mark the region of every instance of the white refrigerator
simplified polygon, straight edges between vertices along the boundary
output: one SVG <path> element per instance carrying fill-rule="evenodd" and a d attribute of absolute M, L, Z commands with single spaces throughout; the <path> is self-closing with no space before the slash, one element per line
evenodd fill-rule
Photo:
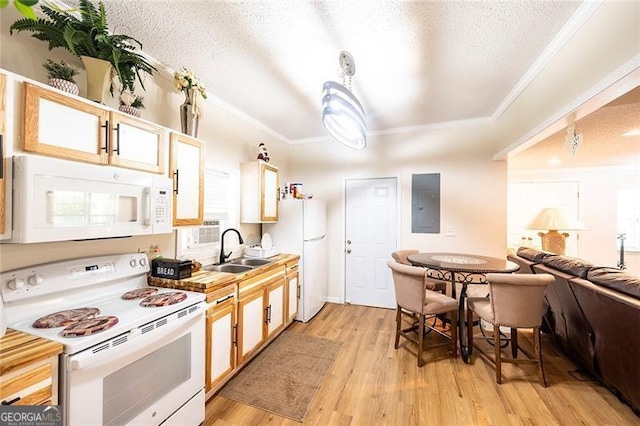
<path fill-rule="evenodd" d="M 279 246 L 280 251 L 285 253 L 300 254 L 299 272 L 300 290 L 300 296 L 296 320 L 307 322 L 316 315 L 325 304 L 327 297 L 327 249 L 326 226 L 326 207 L 324 201 L 311 199 L 304 200 L 292 199 L 284 199 L 279 202 L 279 219 L 277 223 L 271 224 L 263 224 L 263 231 L 270 234 L 273 244 Z"/>

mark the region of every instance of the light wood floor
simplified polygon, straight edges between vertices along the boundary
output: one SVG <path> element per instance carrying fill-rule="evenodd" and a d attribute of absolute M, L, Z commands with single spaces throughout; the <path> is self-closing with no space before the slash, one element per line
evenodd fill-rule
<path fill-rule="evenodd" d="M 640 425 L 640 420 L 631 409 L 598 383 L 575 373 L 576 367 L 557 351 L 544 334 L 542 340 L 548 388 L 542 388 L 538 383 L 535 367 L 526 365 L 503 365 L 503 385 L 496 384 L 493 366 L 476 355 L 471 366 L 450 357 L 445 346 L 426 352 L 424 367 L 418 369 L 415 356 L 404 347 L 394 350 L 395 311 L 351 305 L 327 304 L 315 318 L 307 324 L 296 322 L 288 328 L 292 331 L 344 342 L 341 351 L 315 398 L 303 424 L 312 425 Z M 205 425 L 298 425 L 294 421 L 215 395 L 207 404 Z M 531 336 L 524 334 L 520 343 L 531 346 Z"/>

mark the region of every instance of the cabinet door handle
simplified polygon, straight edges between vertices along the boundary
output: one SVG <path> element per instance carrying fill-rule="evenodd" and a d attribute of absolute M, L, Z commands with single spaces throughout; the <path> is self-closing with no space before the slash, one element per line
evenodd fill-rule
<path fill-rule="evenodd" d="M 109 151 L 109 135 L 110 129 L 109 124 L 109 120 L 106 120 L 104 125 L 100 126 L 103 127 L 105 130 L 105 144 L 101 149 L 106 152 L 108 153 Z"/>
<path fill-rule="evenodd" d="M 215 301 L 216 305 L 217 305 L 225 301 L 234 297 L 233 295 L 229 295 L 225 297 L 219 299 Z"/>
<path fill-rule="evenodd" d="M 4 179 L 4 157 L 3 136 L 4 135 L 0 134 L 0 179 Z"/>
<path fill-rule="evenodd" d="M 297 299 L 300 299 L 300 293 L 301 287 L 299 283 L 297 286 L 297 293 L 296 295 Z"/>
<path fill-rule="evenodd" d="M 232 337 L 232 344 L 236 346 L 237 346 L 237 329 L 238 331 L 237 325 L 235 325 L 233 326 Z"/>
<path fill-rule="evenodd" d="M 175 182 L 175 186 L 173 191 L 175 195 L 178 195 L 179 193 L 179 170 L 176 170 L 173 174 Z"/>
<path fill-rule="evenodd" d="M 267 314 L 268 316 L 267 315 L 268 321 L 268 323 L 271 323 L 271 305 L 269 305 L 268 308 Z"/>
<path fill-rule="evenodd" d="M 1 402 L 1 405 L 11 405 L 17 402 L 21 399 L 21 397 L 17 397 L 13 399 L 8 401 L 5 400 Z"/>
<path fill-rule="evenodd" d="M 120 123 L 118 123 L 114 129 L 115 131 L 116 129 L 116 147 L 115 151 L 117 155 L 120 155 Z"/>
<path fill-rule="evenodd" d="M 269 322 L 269 317 L 268 312 L 269 308 L 268 306 L 264 308 L 265 313 L 264 314 L 264 320 L 265 324 L 268 324 Z"/>

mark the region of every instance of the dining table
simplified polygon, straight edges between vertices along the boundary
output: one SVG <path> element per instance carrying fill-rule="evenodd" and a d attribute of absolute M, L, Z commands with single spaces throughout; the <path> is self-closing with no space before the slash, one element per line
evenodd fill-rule
<path fill-rule="evenodd" d="M 451 285 L 451 297 L 456 298 L 456 283 L 462 284 L 458 300 L 458 332 L 461 357 L 466 364 L 470 362 L 471 349 L 467 342 L 467 331 L 465 315 L 465 301 L 467 297 L 467 288 L 469 284 L 487 284 L 486 273 L 513 273 L 519 269 L 519 265 L 506 259 L 473 254 L 437 252 L 430 253 L 419 253 L 410 255 L 406 258 L 412 265 L 427 268 L 429 277 L 443 281 L 449 281 Z"/>

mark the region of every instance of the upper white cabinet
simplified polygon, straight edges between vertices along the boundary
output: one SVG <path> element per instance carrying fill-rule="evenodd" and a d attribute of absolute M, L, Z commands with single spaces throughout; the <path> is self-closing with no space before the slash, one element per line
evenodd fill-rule
<path fill-rule="evenodd" d="M 26 151 L 73 160 L 101 164 L 107 164 L 161 174 L 165 169 L 166 131 L 161 127 L 145 121 L 113 111 L 99 105 L 28 83 L 24 83 L 24 135 L 22 148 Z"/>
<path fill-rule="evenodd" d="M 148 122 L 140 120 L 130 115 L 111 111 L 111 139 L 115 145 L 110 148 L 109 163 L 116 166 L 147 171 L 161 174 L 165 172 L 165 157 L 166 133 L 165 129 Z"/>
<path fill-rule="evenodd" d="M 180 133 L 171 132 L 170 141 L 170 170 L 169 175 L 173 180 L 174 201 L 173 206 L 174 226 L 193 225 L 199 225 L 203 223 L 204 211 L 204 147 L 203 142 Z"/>
<path fill-rule="evenodd" d="M 278 168 L 260 160 L 258 161 L 241 163 L 241 222 L 248 223 L 274 222 L 278 221 L 279 175 Z"/>

